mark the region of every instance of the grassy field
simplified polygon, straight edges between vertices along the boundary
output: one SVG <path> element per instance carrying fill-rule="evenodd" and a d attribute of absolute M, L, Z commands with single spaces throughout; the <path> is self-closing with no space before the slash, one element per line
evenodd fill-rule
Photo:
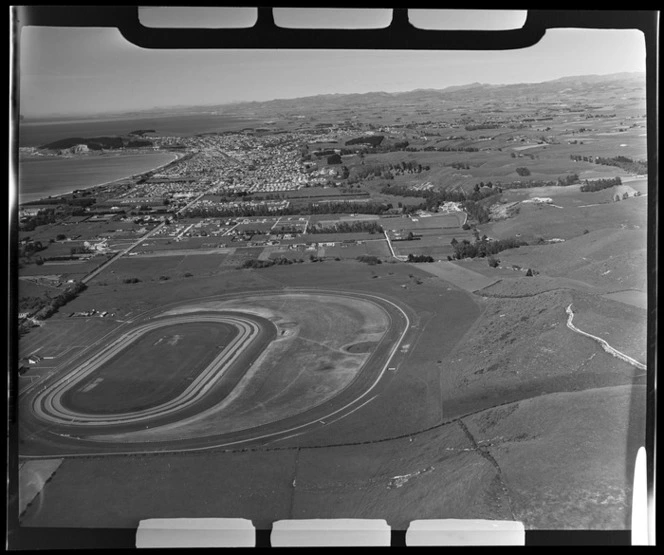
<path fill-rule="evenodd" d="M 613 229 L 591 231 L 563 242 L 539 246 L 527 246 L 501 252 L 498 256 L 502 266 L 518 265 L 523 268 L 533 268 L 548 276 L 580 281 L 606 292 L 633 289 L 645 291 L 646 281 L 646 229 Z"/>
<path fill-rule="evenodd" d="M 69 311 L 62 310 L 40 327 L 33 329 L 19 341 L 19 357 L 23 358 L 35 354 L 46 358 L 34 366 L 30 365 L 29 369 L 46 367 L 53 368 L 62 363 L 64 355 L 73 352 L 77 352 L 100 339 L 117 328 L 121 324 L 116 319 L 108 317 L 68 318 Z M 87 310 L 94 307 L 94 303 L 85 304 Z"/>
<path fill-rule="evenodd" d="M 509 493 L 514 518 L 524 523 L 526 529 L 607 530 L 622 530 L 630 528 L 632 486 L 634 462 L 645 425 L 644 401 L 645 387 L 628 385 L 564 393 L 554 393 L 483 412 L 463 420 L 477 440 L 494 458 L 502 471 L 502 478 Z"/>
<path fill-rule="evenodd" d="M 442 261 L 444 262 L 423 263 L 418 265 L 421 269 L 457 286 L 466 291 L 470 292 L 482 289 L 497 281 L 498 277 L 490 277 L 466 268 L 463 262 L 456 262 Z"/>
<path fill-rule="evenodd" d="M 39 281 L 35 281 L 32 279 L 19 279 L 17 291 L 19 298 L 24 296 L 27 297 L 39 297 L 47 295 L 52 297 L 58 295 L 61 289 L 55 285 L 60 281 L 57 279 L 40 279 Z"/>
<path fill-rule="evenodd" d="M 504 238 L 519 235 L 528 241 L 532 241 L 538 236 L 548 239 L 556 238 L 569 239 L 583 234 L 586 230 L 593 231 L 602 229 L 645 228 L 647 224 L 646 212 L 647 202 L 645 196 L 614 203 L 608 203 L 591 206 L 564 207 L 562 210 L 551 206 L 520 205 L 520 211 L 517 217 L 478 226 L 481 232 L 491 237 Z M 554 203 L 562 205 L 559 198 L 555 198 Z"/>
<path fill-rule="evenodd" d="M 464 220 L 463 214 L 459 213 L 452 213 L 450 214 L 439 214 L 426 217 L 415 216 L 411 217 L 391 218 L 385 218 L 381 220 L 381 224 L 385 229 L 392 230 L 407 230 L 415 233 L 425 230 L 436 230 L 457 229 L 461 229 L 461 224 Z"/>
<path fill-rule="evenodd" d="M 639 391 L 618 387 L 598 390 L 556 394 L 481 412 L 462 421 L 391 441 L 313 449 L 287 448 L 264 451 L 190 454 L 112 459 L 72 459 L 63 461 L 41 495 L 31 503 L 23 518 L 23 526 L 135 528 L 140 519 L 223 516 L 249 518 L 258 529 L 268 529 L 274 520 L 304 518 L 381 518 L 396 530 L 405 530 L 412 520 L 436 518 L 479 518 L 523 521 L 526 530 L 627 529 L 629 525 L 632 468 L 637 444 L 623 441 L 644 424 L 638 408 Z M 591 423 L 603 420 L 607 424 L 598 432 Z M 59 511 L 60 502 L 80 509 Z M 106 503 L 97 503 L 101 492 L 108 492 Z M 206 492 L 205 497 L 192 492 Z"/>
<path fill-rule="evenodd" d="M 619 530 L 627 526 L 631 483 L 629 466 L 643 420 L 642 397 L 633 368 L 603 352 L 596 343 L 567 329 L 564 308 L 572 301 L 584 314 L 581 292 L 554 291 L 513 299 L 471 298 L 449 282 L 425 271 L 431 264 L 384 263 L 373 267 L 355 261 L 329 261 L 255 270 L 222 271 L 210 276 L 104 287 L 94 283 L 67 307 L 72 310 L 95 308 L 132 314 L 162 306 L 164 299 L 190 299 L 224 293 L 290 287 L 345 288 L 379 294 L 408 305 L 419 339 L 404 353 L 381 395 L 333 425 L 258 451 L 64 461 L 43 492 L 27 509 L 22 521 L 28 526 L 133 526 L 140 518 L 189 515 L 198 516 L 243 516 L 265 526 L 277 518 L 320 518 L 337 515 L 387 519 L 392 525 L 404 527 L 412 518 L 518 518 L 530 529 L 590 527 Z M 57 314 L 42 328 L 28 334 L 25 345 L 62 344 L 62 333 L 71 333 L 71 321 Z M 313 308 L 309 319 L 356 336 L 345 320 Z M 299 347 L 302 356 L 312 356 L 312 367 L 325 361 L 320 347 L 304 340 Z M 613 311 L 590 303 L 586 317 L 605 315 L 610 329 L 619 329 Z M 488 452 L 498 462 L 500 474 L 486 456 Z M 62 504 L 78 507 L 76 511 L 60 511 Z M 458 283 L 470 287 L 466 272 Z M 546 250 L 567 244 L 542 246 Z M 108 503 L 97 503 L 102 494 Z"/>
<path fill-rule="evenodd" d="M 147 332 L 80 382 L 77 387 L 68 391 L 63 398 L 63 403 L 74 410 L 90 414 L 114 414 L 142 410 L 164 403 L 180 394 L 215 357 L 238 333 L 233 326 L 209 323 L 178 324 Z"/>
<path fill-rule="evenodd" d="M 62 282 L 68 279 L 80 279 L 95 269 L 106 261 L 107 257 L 102 255 L 85 260 L 60 261 L 46 262 L 41 265 L 31 264 L 33 265 L 27 265 L 21 269 L 21 276 L 36 276 L 59 275 Z"/>

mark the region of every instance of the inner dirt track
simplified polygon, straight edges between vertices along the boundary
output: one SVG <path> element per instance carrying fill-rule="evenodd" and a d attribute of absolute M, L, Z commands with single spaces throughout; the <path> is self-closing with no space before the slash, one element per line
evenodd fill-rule
<path fill-rule="evenodd" d="M 149 311 L 94 349 L 84 351 L 68 368 L 60 370 L 35 391 L 20 399 L 21 455 L 27 457 L 70 456 L 183 451 L 262 444 L 299 435 L 344 418 L 375 399 L 389 381 L 402 355 L 398 349 L 412 333 L 409 316 L 414 317 L 412 310 L 380 296 L 355 292 L 311 289 L 290 289 L 282 291 L 254 291 L 239 295 L 219 296 L 168 305 L 156 311 Z M 193 322 L 232 326 L 238 333 L 175 397 L 134 411 L 105 413 L 80 410 L 72 401 L 71 391 L 78 390 L 78 395 L 103 372 L 109 361 L 123 356 L 123 351 L 150 332 Z"/>

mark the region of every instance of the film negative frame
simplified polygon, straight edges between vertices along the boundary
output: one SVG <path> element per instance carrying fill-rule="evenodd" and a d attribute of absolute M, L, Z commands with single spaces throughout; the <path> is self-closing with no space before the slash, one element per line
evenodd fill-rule
<path fill-rule="evenodd" d="M 184 48 L 193 49 L 364 49 L 401 50 L 503 50 L 524 48 L 536 44 L 548 29 L 564 28 L 585 29 L 635 29 L 643 32 L 646 46 L 646 86 L 648 153 L 648 230 L 647 234 L 648 290 L 647 418 L 646 437 L 648 490 L 654 494 L 656 449 L 657 319 L 658 234 L 659 38 L 659 12 L 647 10 L 529 10 L 522 29 L 494 31 L 421 30 L 409 23 L 407 8 L 394 8 L 392 22 L 384 29 L 298 29 L 277 27 L 270 7 L 258 7 L 256 25 L 247 29 L 174 29 L 146 27 L 139 21 L 139 6 L 22 6 L 13 8 L 11 26 L 13 50 L 10 55 L 15 70 L 18 66 L 18 46 L 21 29 L 26 26 L 73 27 L 115 27 L 130 42 L 140 47 L 154 49 Z M 18 334 L 15 328 L 17 275 L 10 270 L 16 267 L 17 255 L 10 247 L 8 255 L 9 268 L 8 349 L 10 368 L 8 383 L 8 428 L 9 436 L 8 479 L 9 477 L 7 549 L 25 549 L 134 547 L 136 529 L 99 529 L 21 528 L 18 523 L 18 495 L 14 488 L 18 472 L 16 428 L 17 384 Z M 536 531 L 526 530 L 526 545 L 630 545 L 629 531 Z M 17 126 L 19 97 L 17 79 L 13 77 L 10 90 L 11 126 Z M 17 244 L 17 206 L 10 206 L 9 245 Z M 269 530 L 257 530 L 257 547 L 269 546 Z M 392 546 L 404 545 L 405 532 L 392 531 Z M 17 145 L 10 145 L 10 156 L 17 168 Z"/>

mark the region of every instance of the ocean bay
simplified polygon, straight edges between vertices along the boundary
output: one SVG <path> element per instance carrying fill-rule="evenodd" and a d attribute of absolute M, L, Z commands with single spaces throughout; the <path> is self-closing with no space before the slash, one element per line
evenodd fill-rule
<path fill-rule="evenodd" d="M 124 154 L 110 153 L 71 157 L 58 156 L 30 157 L 23 158 L 19 161 L 18 176 L 18 191 L 19 203 L 34 201 L 67 193 L 77 189 L 82 189 L 118 180 L 122 178 L 142 173 L 166 164 L 175 159 L 176 154 L 168 152 L 151 152 L 138 154 Z"/>

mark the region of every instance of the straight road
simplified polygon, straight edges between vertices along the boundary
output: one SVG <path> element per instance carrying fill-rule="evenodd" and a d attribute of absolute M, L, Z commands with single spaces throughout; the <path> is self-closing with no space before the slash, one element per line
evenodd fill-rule
<path fill-rule="evenodd" d="M 113 262 L 126 255 L 147 239 L 166 226 L 166 222 L 162 222 L 153 229 L 123 250 L 118 253 L 80 280 L 82 283 L 86 283 L 93 279 L 103 271 L 107 269 Z M 175 214 L 180 214 L 195 203 L 207 193 L 207 191 L 199 195 Z"/>

